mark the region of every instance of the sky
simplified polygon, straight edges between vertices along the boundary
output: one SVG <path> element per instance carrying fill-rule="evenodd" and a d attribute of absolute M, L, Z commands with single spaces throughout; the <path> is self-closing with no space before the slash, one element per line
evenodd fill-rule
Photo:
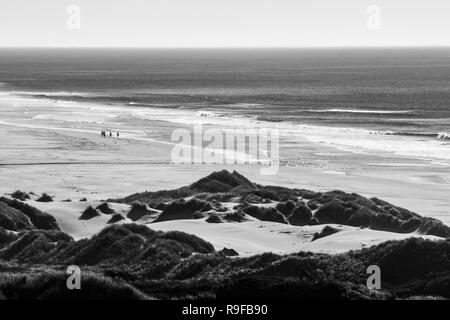
<path fill-rule="evenodd" d="M 209 47 L 312 47 L 409 46 L 450 46 L 450 0 L 309 0 L 100 0 L 0 0 L 0 47 Z"/>

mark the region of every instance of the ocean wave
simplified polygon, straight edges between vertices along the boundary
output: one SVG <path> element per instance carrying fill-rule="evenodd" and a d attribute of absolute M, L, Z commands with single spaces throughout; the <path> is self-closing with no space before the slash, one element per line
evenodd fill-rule
<path fill-rule="evenodd" d="M 52 92 L 46 91 L 9 91 L 10 95 L 29 96 L 39 98 L 62 98 L 66 97 L 70 98 L 83 97 L 88 98 L 93 96 L 88 93 L 84 92 L 62 91 L 50 91 Z"/>
<path fill-rule="evenodd" d="M 345 109 L 333 108 L 331 109 L 312 109 L 306 110 L 307 112 L 318 113 L 351 113 L 370 114 L 406 114 L 411 113 L 411 110 L 375 110 L 353 109 Z"/>
<path fill-rule="evenodd" d="M 438 133 L 434 133 L 414 132 L 406 132 L 386 131 L 369 131 L 369 134 L 382 135 L 391 135 L 396 136 L 413 137 L 432 138 L 445 139 L 449 139 L 450 141 L 450 133 L 444 133 L 446 132 Z"/>
<path fill-rule="evenodd" d="M 450 140 L 450 133 L 449 133 L 442 132 L 438 134 L 437 138 L 440 139 L 446 140 Z"/>

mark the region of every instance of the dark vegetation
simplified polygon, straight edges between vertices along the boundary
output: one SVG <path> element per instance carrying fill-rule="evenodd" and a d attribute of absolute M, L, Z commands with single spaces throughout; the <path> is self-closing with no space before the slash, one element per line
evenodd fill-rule
<path fill-rule="evenodd" d="M 35 274 L 23 273 L 14 274 L 0 278 L 0 297 L 11 300 L 24 299 L 55 300 L 105 300 L 143 300 L 149 298 L 131 286 L 122 281 L 116 281 L 110 278 L 93 273 L 83 274 L 81 290 L 68 290 L 66 285 L 67 275 L 61 271 L 56 271 L 48 270 L 43 272 Z"/>
<path fill-rule="evenodd" d="M 258 219 L 296 225 L 326 224 L 342 224 L 398 232 L 417 232 L 441 236 L 447 240 L 434 241 L 412 238 L 400 241 L 390 241 L 361 250 L 334 255 L 318 254 L 303 252 L 283 256 L 267 253 L 250 257 L 240 257 L 232 247 L 216 251 L 211 244 L 196 236 L 180 232 L 163 232 L 151 230 L 151 224 L 111 224 L 125 219 L 106 202 L 95 208 L 89 206 L 81 216 L 87 218 L 103 213 L 110 215 L 110 225 L 91 238 L 77 241 L 60 230 L 54 218 L 16 199 L 0 198 L 0 297 L 8 299 L 220 299 L 254 299 L 289 300 L 330 299 L 334 300 L 355 299 L 406 299 L 422 296 L 450 298 L 450 229 L 438 220 L 423 217 L 375 198 L 369 199 L 358 195 L 336 191 L 317 193 L 307 190 L 256 185 L 235 172 L 220 171 L 204 178 L 189 186 L 174 190 L 136 194 L 118 201 L 133 204 L 127 217 L 134 220 L 158 216 L 159 221 L 204 218 L 210 223 L 235 223 L 245 221 L 251 216 Z M 82 290 L 67 291 L 65 269 L 70 265 L 80 266 L 82 270 Z M 366 288 L 367 268 L 371 265 L 378 265 L 382 271 L 382 290 L 372 291 Z M 314 240 L 338 232 L 337 228 L 324 226 L 323 230 L 314 236 Z M 219 202 L 238 203 L 232 211 Z M 273 204 L 261 207 L 262 203 Z"/>
<path fill-rule="evenodd" d="M 27 204 L 17 200 L 13 199 L 9 199 L 5 197 L 0 197 L 0 217 L 5 215 L 6 210 L 10 209 L 14 209 L 16 213 L 17 222 L 18 224 L 20 220 L 24 221 L 25 217 L 29 220 L 25 223 L 30 225 L 26 228 L 34 227 L 38 229 L 51 230 L 59 230 L 59 227 L 54 217 L 49 214 L 43 212 Z M 22 227 L 18 230 L 23 229 Z M 14 215 L 9 216 L 13 217 Z"/>
<path fill-rule="evenodd" d="M 328 226 L 325 226 L 320 233 L 315 233 L 312 239 L 312 241 L 314 241 L 318 239 L 323 238 L 336 233 L 340 231 L 339 229 Z"/>
<path fill-rule="evenodd" d="M 111 215 L 115 213 L 115 212 L 107 202 L 105 202 L 95 208 L 100 211 L 104 214 Z"/>
<path fill-rule="evenodd" d="M 209 202 L 203 200 L 195 199 L 196 198 L 186 201 L 183 199 L 179 199 L 170 203 L 171 204 L 167 205 L 159 216 L 154 222 L 158 222 L 171 220 L 190 219 L 195 219 L 204 217 L 203 213 L 212 209 L 212 207 Z"/>
<path fill-rule="evenodd" d="M 21 190 L 17 190 L 11 194 L 11 197 L 18 200 L 23 201 L 29 200 L 30 198 L 29 194 L 25 192 L 19 191 Z"/>
<path fill-rule="evenodd" d="M 34 228 L 30 221 L 28 217 L 22 212 L 13 208 L 2 202 L 0 202 L 0 225 L 9 230 L 14 231 L 18 231 L 24 229 L 29 229 Z"/>
<path fill-rule="evenodd" d="M 112 215 L 110 219 L 107 223 L 110 224 L 112 224 L 125 219 L 121 214 L 116 213 Z"/>
<path fill-rule="evenodd" d="M 233 299 L 380 299 L 405 298 L 421 295 L 450 298 L 450 240 L 434 241 L 412 238 L 401 241 L 391 241 L 370 248 L 338 255 L 315 254 L 304 252 L 282 256 L 269 253 L 246 258 L 229 258 L 237 253 L 230 248 L 216 253 L 211 244 L 197 237 L 180 232 L 157 232 L 139 224 L 111 225 L 89 240 L 76 241 L 58 231 L 22 231 L 16 236 L 5 236 L 0 228 L 0 261 L 6 262 L 0 264 L 0 294 L 9 299 L 68 299 L 100 297 L 105 298 L 136 299 L 146 298 Z M 81 283 L 87 290 L 79 293 L 65 292 L 65 278 L 60 271 L 73 264 L 80 266 L 89 276 Z M 366 270 L 368 265 L 379 265 L 382 271 L 382 291 L 372 292 L 365 285 L 367 277 Z M 34 272 L 26 272 L 32 265 Z"/>
<path fill-rule="evenodd" d="M 92 206 L 88 206 L 83 212 L 79 218 L 79 220 L 89 220 L 93 218 L 101 215 L 101 214 L 100 210 L 96 209 L 95 210 Z"/>
<path fill-rule="evenodd" d="M 53 197 L 52 197 L 46 193 L 44 193 L 35 201 L 40 202 L 51 202 L 53 201 Z"/>
<path fill-rule="evenodd" d="M 133 221 L 136 221 L 145 217 L 154 214 L 154 211 L 150 210 L 146 204 L 136 201 L 134 201 L 131 205 L 131 210 L 128 212 L 127 217 Z"/>
<path fill-rule="evenodd" d="M 248 206 L 244 206 L 243 211 L 247 214 L 260 220 L 264 221 L 268 221 L 282 223 L 287 224 L 289 223 L 285 216 L 281 213 L 275 208 L 271 207 L 267 207 L 255 206 L 252 205 Z"/>

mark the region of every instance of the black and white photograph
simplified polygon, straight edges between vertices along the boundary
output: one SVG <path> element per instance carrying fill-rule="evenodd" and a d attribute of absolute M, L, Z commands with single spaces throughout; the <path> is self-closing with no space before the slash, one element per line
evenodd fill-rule
<path fill-rule="evenodd" d="M 270 303 L 355 300 L 450 300 L 450 4 L 448 0 L 314 0 L 114 0 L 0 0 L 0 300 L 151 300 L 152 307 L 164 302 L 179 319 L 277 316 Z"/>

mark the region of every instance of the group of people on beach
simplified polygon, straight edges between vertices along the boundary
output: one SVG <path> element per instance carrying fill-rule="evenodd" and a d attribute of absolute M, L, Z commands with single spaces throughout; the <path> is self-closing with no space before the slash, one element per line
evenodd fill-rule
<path fill-rule="evenodd" d="M 104 130 L 101 131 L 101 136 L 104 137 L 108 136 L 107 135 L 106 131 Z M 112 137 L 113 136 L 112 131 L 109 131 L 109 137 Z M 120 134 L 119 135 L 119 131 L 116 132 L 116 137 L 119 138 Z"/>

